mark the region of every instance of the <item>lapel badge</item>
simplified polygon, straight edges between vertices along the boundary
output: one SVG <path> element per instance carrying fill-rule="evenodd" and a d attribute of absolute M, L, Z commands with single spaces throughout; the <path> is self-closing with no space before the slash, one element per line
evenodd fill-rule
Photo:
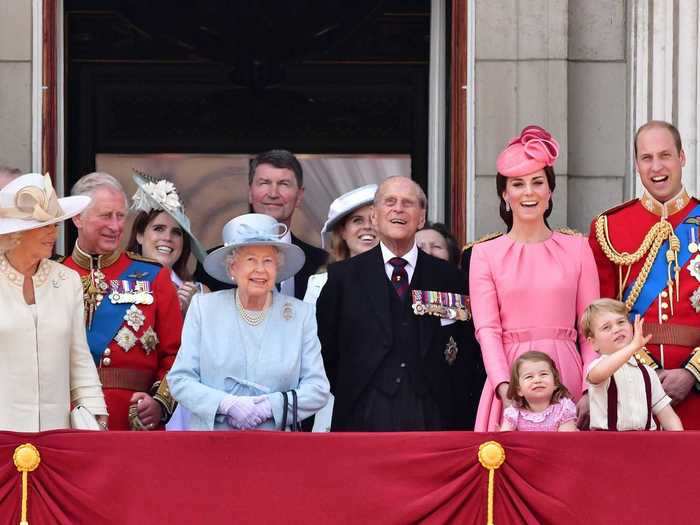
<path fill-rule="evenodd" d="M 139 308 L 133 303 L 129 308 L 125 314 L 123 318 L 127 323 L 136 333 L 144 323 L 146 318 Z"/>
<path fill-rule="evenodd" d="M 158 336 L 151 325 L 148 328 L 139 339 L 147 355 L 148 355 L 155 349 L 159 342 Z"/>
<path fill-rule="evenodd" d="M 282 318 L 288 321 L 291 320 L 294 316 L 294 311 L 293 307 L 291 303 L 288 302 L 284 304 L 282 311 Z"/>
<path fill-rule="evenodd" d="M 690 300 L 691 304 L 695 310 L 696 313 L 700 313 L 700 288 L 699 286 L 691 295 Z"/>
<path fill-rule="evenodd" d="M 688 270 L 693 277 L 700 282 L 700 254 L 698 254 L 689 262 L 688 266 Z"/>
<path fill-rule="evenodd" d="M 114 338 L 117 344 L 127 352 L 136 344 L 136 337 L 133 332 L 123 325 Z"/>
<path fill-rule="evenodd" d="M 445 361 L 451 366 L 455 361 L 457 357 L 458 352 L 458 348 L 457 344 L 451 335 L 445 348 L 444 353 Z"/>

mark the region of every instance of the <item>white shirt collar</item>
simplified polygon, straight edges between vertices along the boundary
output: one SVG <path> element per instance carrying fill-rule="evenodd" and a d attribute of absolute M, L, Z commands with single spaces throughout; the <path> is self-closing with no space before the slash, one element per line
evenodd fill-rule
<path fill-rule="evenodd" d="M 287 230 L 287 231 L 283 237 L 282 236 L 281 241 L 290 244 L 292 244 L 291 230 Z"/>
<path fill-rule="evenodd" d="M 407 261 L 408 265 L 412 268 L 415 268 L 417 262 L 418 250 L 416 242 L 414 241 L 412 248 L 405 254 L 401 258 Z M 384 263 L 386 265 L 391 258 L 397 257 L 390 249 L 383 244 L 383 242 L 380 242 L 380 246 Z"/>

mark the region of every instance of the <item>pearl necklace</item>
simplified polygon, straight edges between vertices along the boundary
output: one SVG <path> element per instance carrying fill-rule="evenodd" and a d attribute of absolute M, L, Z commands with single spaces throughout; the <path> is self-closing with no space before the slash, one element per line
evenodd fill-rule
<path fill-rule="evenodd" d="M 257 326 L 261 324 L 265 319 L 267 311 L 267 307 L 261 310 L 251 310 L 245 309 L 242 305 L 240 301 L 239 293 L 237 291 L 235 294 L 236 305 L 239 313 L 242 319 L 248 324 L 252 326 Z"/>

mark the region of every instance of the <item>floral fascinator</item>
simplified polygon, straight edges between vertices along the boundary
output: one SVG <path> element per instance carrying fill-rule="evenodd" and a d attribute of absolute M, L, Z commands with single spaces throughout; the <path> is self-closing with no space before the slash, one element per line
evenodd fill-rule
<path fill-rule="evenodd" d="M 165 179 L 156 179 L 134 169 L 133 179 L 138 188 L 132 199 L 131 209 L 148 213 L 154 210 L 163 211 L 170 215 L 189 237 L 191 240 L 192 252 L 199 261 L 203 263 L 207 254 L 203 247 L 191 231 L 191 223 L 184 211 L 183 205 L 173 183 Z"/>
<path fill-rule="evenodd" d="M 506 177 L 520 177 L 532 174 L 548 166 L 553 166 L 559 154 L 559 144 L 548 131 L 541 127 L 534 125 L 524 127 L 519 136 L 512 138 L 505 149 L 499 154 L 496 163 L 498 173 Z"/>

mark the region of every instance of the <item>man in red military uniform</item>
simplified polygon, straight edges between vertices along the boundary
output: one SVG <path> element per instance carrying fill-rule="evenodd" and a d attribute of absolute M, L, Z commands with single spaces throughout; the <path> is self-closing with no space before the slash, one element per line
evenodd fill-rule
<path fill-rule="evenodd" d="M 644 332 L 652 337 L 644 352 L 640 352 L 636 357 L 657 370 L 665 391 L 671 397 L 685 429 L 700 429 L 700 322 L 700 256 L 699 247 L 700 202 L 686 193 L 680 176 L 686 160 L 678 130 L 671 124 L 660 121 L 650 121 L 638 130 L 635 139 L 635 164 L 645 191 L 643 196 L 606 211 L 592 222 L 589 240 L 597 263 L 602 297 L 618 298 L 626 303 L 632 316 L 638 314 L 644 318 Z"/>
<path fill-rule="evenodd" d="M 81 178 L 73 188 L 72 195 L 89 195 L 92 199 L 90 206 L 73 220 L 78 230 L 78 239 L 71 255 L 63 263 L 79 272 L 83 281 L 88 342 L 100 376 L 109 414 L 109 425 L 112 430 L 156 429 L 171 416 L 174 405 L 164 378 L 172 365 L 179 347 L 183 321 L 176 292 L 167 269 L 163 269 L 159 264 L 131 253 L 120 252 L 120 248 L 127 212 L 127 197 L 118 181 L 107 173 L 92 173 Z"/>

